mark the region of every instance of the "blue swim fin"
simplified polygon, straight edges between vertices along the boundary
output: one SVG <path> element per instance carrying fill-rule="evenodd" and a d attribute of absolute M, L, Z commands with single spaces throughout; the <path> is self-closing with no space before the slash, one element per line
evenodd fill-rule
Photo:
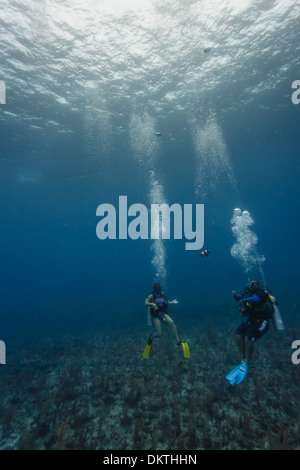
<path fill-rule="evenodd" d="M 234 378 L 238 371 L 241 365 L 240 363 L 239 365 L 230 372 L 229 373 L 226 377 L 227 380 L 230 381 Z"/>
<path fill-rule="evenodd" d="M 244 379 L 246 375 L 248 368 L 248 364 L 244 361 L 242 361 L 241 364 L 232 371 L 226 376 L 226 379 L 229 380 L 230 384 L 232 385 L 236 384 L 240 384 Z"/>
<path fill-rule="evenodd" d="M 238 372 L 235 376 L 233 384 L 231 382 L 232 386 L 234 383 L 239 384 L 243 381 L 246 375 L 248 368 L 248 364 L 245 362 L 242 363 L 240 367 Z"/>

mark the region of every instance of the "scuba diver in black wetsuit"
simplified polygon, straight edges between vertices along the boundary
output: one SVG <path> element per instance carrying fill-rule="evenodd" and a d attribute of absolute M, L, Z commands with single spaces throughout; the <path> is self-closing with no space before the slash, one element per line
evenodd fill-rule
<path fill-rule="evenodd" d="M 274 307 L 269 295 L 260 287 L 258 281 L 253 280 L 249 282 L 243 295 L 239 295 L 234 291 L 232 292 L 234 299 L 241 303 L 239 309 L 245 318 L 236 331 L 237 341 L 242 358 L 241 364 L 227 375 L 227 379 L 230 383 L 232 385 L 241 383 L 244 379 L 248 369 L 248 365 L 251 359 L 254 349 L 254 343 L 266 333 L 270 327 L 270 320 L 274 312 Z"/>
<path fill-rule="evenodd" d="M 185 341 L 181 341 L 179 338 L 176 326 L 174 322 L 171 317 L 167 313 L 168 305 L 180 303 L 177 299 L 172 300 L 174 301 L 169 301 L 163 292 L 162 288 L 160 284 L 156 283 L 153 287 L 153 292 L 149 294 L 145 301 L 145 305 L 150 308 L 151 318 L 152 316 L 152 322 L 156 330 L 156 333 L 150 335 L 146 346 L 143 355 L 144 358 L 148 359 L 153 338 L 160 338 L 162 334 L 162 322 L 167 323 L 170 327 L 176 339 L 177 345 L 182 345 L 184 357 L 190 357 L 187 343 Z"/>

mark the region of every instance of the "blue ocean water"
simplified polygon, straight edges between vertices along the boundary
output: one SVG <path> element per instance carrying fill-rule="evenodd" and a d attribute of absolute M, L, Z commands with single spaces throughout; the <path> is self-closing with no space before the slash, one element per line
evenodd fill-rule
<path fill-rule="evenodd" d="M 59 321 L 80 304 L 84 323 L 91 309 L 99 310 L 99 317 L 109 312 L 123 319 L 125 304 L 128 311 L 142 311 L 143 297 L 152 287 L 155 274 L 152 264 L 151 240 L 101 241 L 96 238 L 96 208 L 103 203 L 118 204 L 118 195 L 127 195 L 129 204 L 144 203 L 149 207 L 150 173 L 152 166 L 163 189 L 164 203 L 205 204 L 205 246 L 211 250 L 211 258 L 232 285 L 241 288 L 247 277 L 230 254 L 233 239 L 230 223 L 233 207 L 240 206 L 254 217 L 259 249 L 266 256 L 264 266 L 268 283 L 278 294 L 292 317 L 297 315 L 299 272 L 298 228 L 299 198 L 299 108 L 291 102 L 292 82 L 298 78 L 298 2 L 244 2 L 229 5 L 219 12 L 205 2 L 138 2 L 119 7 L 119 2 L 99 2 L 85 7 L 81 4 L 33 2 L 27 4 L 8 2 L 2 7 L 2 43 L 1 78 L 6 84 L 7 103 L 1 106 L 1 239 L 3 336 L 21 323 L 24 333 L 36 325 L 51 324 L 59 313 Z M 182 243 L 165 241 L 164 246 L 166 253 L 164 286 L 169 295 L 180 297 L 182 305 L 189 300 L 197 301 L 218 292 L 225 297 L 229 287 L 206 259 L 200 259 L 199 252 L 186 252 Z M 219 133 L 210 137 L 208 148 L 198 149 L 192 136 L 205 126 L 211 112 Z M 236 181 L 235 189 L 225 174 L 217 174 L 223 158 L 228 159 Z M 222 138 L 225 152 L 209 165 L 209 149 L 215 140 L 215 153 Z M 203 187 L 196 193 L 197 171 Z M 208 53 L 203 52 L 206 45 L 212 48 Z"/>
<path fill-rule="evenodd" d="M 181 302 L 170 313 L 182 329 L 189 320 L 195 321 L 200 332 L 208 316 L 213 326 L 218 325 L 235 307 L 230 291 L 242 291 L 249 279 L 261 279 L 259 268 L 263 269 L 267 284 L 278 300 L 286 329 L 299 328 L 299 250 L 300 106 L 292 102 L 292 83 L 299 79 L 300 3 L 292 0 L 184 0 L 102 1 L 3 0 L 0 13 L 1 41 L 0 79 L 5 83 L 6 103 L 0 105 L 1 146 L 0 151 L 0 265 L 1 339 L 9 343 L 10 339 L 102 329 L 103 325 L 121 336 L 124 328 L 139 332 L 146 338 L 148 333 L 144 300 L 158 279 L 170 299 L 176 298 Z M 128 197 L 128 204 L 141 203 L 149 209 L 152 203 L 205 204 L 204 248 L 211 250 L 208 258 L 200 257 L 200 251 L 185 251 L 185 240 L 101 240 L 96 236 L 97 206 L 107 202 L 118 208 L 119 195 Z M 254 249 L 265 258 L 246 269 L 241 260 L 233 257 L 231 250 L 236 241 L 232 228 L 233 210 L 237 207 L 249 212 L 253 220 L 252 231 L 258 237 Z M 232 333 L 240 321 L 238 315 L 232 325 Z M 11 354 L 7 347 L 7 362 Z"/>

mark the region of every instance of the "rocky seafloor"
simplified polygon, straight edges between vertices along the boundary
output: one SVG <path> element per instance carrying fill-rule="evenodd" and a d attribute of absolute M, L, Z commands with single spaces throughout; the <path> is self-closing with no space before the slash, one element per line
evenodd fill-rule
<path fill-rule="evenodd" d="M 300 367 L 291 362 L 291 341 L 300 338 L 300 331 L 271 332 L 257 343 L 252 365 L 242 385 L 231 387 L 225 379 L 226 374 L 239 363 L 239 356 L 234 341 L 232 328 L 213 329 L 207 322 L 204 329 L 192 323 L 185 325 L 185 338 L 190 346 L 191 358 L 186 360 L 169 331 L 164 330 L 162 338 L 153 341 L 149 360 L 142 359 L 142 354 L 147 338 L 147 331 L 126 331 L 84 332 L 80 334 L 51 335 L 10 342 L 6 365 L 0 365 L 0 449 L 13 449 L 53 450 L 60 449 L 130 450 L 273 449 L 300 449 Z"/>

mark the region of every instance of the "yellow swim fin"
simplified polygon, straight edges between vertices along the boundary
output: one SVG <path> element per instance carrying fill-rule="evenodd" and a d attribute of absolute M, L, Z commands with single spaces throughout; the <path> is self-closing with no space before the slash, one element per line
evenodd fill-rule
<path fill-rule="evenodd" d="M 180 344 L 182 345 L 183 353 L 184 358 L 190 358 L 190 350 L 188 345 L 185 341 L 181 341 Z"/>
<path fill-rule="evenodd" d="M 152 335 L 153 337 L 152 333 L 149 338 L 147 343 L 143 352 L 143 358 L 145 359 L 149 359 L 150 349 L 151 351 L 152 339 Z"/>

